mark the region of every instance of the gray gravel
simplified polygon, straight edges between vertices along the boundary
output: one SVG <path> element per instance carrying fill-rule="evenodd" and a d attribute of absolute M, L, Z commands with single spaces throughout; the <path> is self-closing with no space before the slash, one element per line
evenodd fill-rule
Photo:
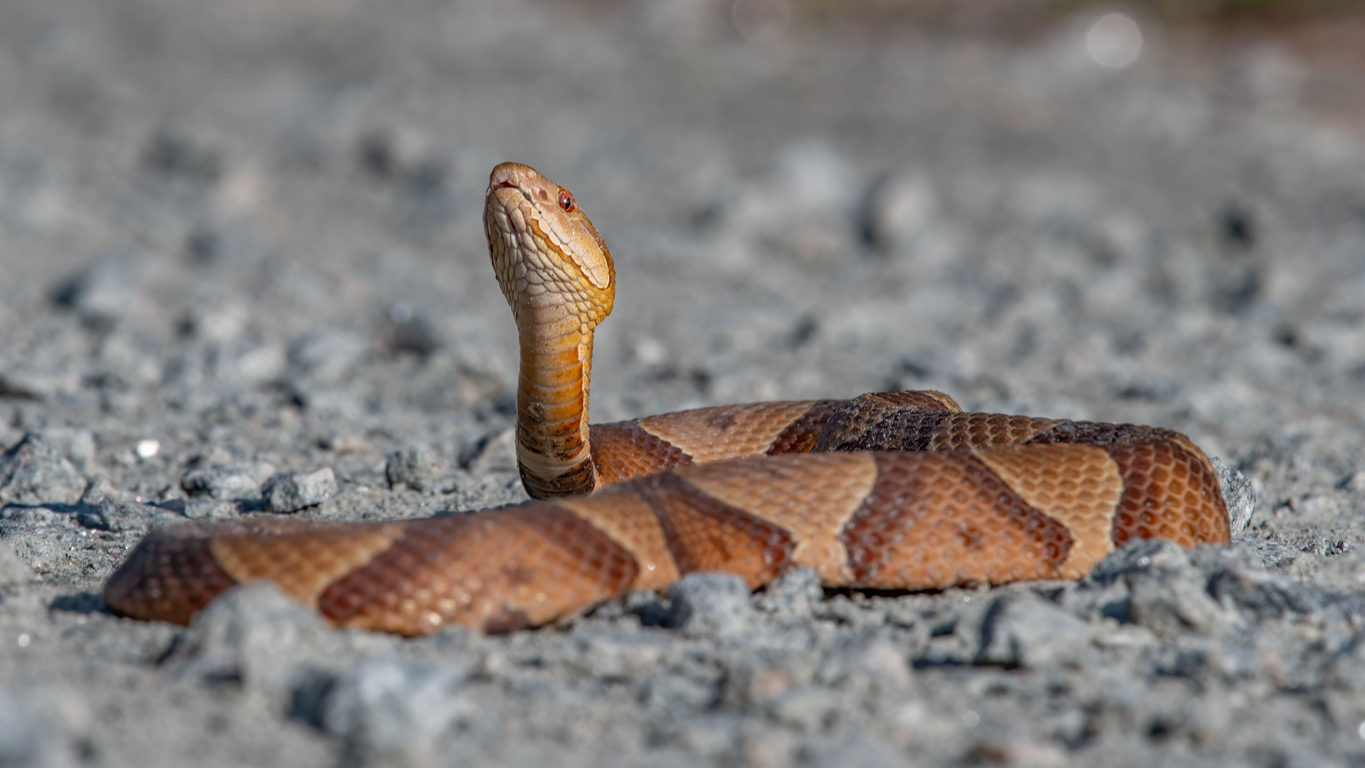
<path fill-rule="evenodd" d="M 335 474 L 329 466 L 312 472 L 302 473 L 289 473 L 276 475 L 266 482 L 262 488 L 262 497 L 267 511 L 280 513 L 295 512 L 320 504 L 335 495 L 337 488 Z"/>
<path fill-rule="evenodd" d="M 1125 70 L 1090 62 L 1083 39 L 1094 16 L 1069 18 L 1026 42 L 794 23 L 711 0 L 599 3 L 464 2 L 315 3 L 13 0 L 0 5 L 0 766 L 641 765 L 1345 766 L 1365 763 L 1365 396 L 1365 140 L 1343 111 L 1319 111 L 1343 80 L 1269 41 L 1186 48 L 1148 22 L 1142 58 Z M 113 618 L 98 595 L 103 580 L 148 528 L 179 520 L 268 514 L 356 521 L 455 513 L 524 499 L 510 450 L 516 335 L 488 268 L 479 215 L 488 169 L 505 158 L 529 163 L 573 189 L 615 252 L 621 295 L 597 342 L 593 415 L 599 422 L 703 405 L 776 398 L 843 397 L 890 388 L 941 388 L 970 409 L 1156 424 L 1184 431 L 1247 480 L 1234 493 L 1245 523 L 1232 547 L 1188 552 L 1152 542 L 1115 552 L 1086 581 L 909 595 L 822 591 L 806 570 L 751 596 L 725 576 L 691 576 L 666 595 L 639 591 L 562 625 L 490 639 L 455 628 L 418 641 L 329 629 L 267 585 L 234 589 L 183 629 Z"/>

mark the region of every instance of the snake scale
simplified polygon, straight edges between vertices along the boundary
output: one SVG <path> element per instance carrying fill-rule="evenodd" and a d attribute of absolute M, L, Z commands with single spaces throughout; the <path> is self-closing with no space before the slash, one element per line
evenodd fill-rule
<path fill-rule="evenodd" d="M 1215 472 L 1204 453 L 1180 433 L 1158 428 L 964 412 L 950 397 L 934 391 L 867 394 L 850 400 L 775 402 L 706 408 L 587 427 L 593 331 L 612 309 L 616 271 L 607 247 L 572 195 L 528 166 L 504 162 L 491 173 L 483 218 L 493 266 L 518 326 L 521 353 L 515 446 L 524 487 L 538 501 L 466 514 L 384 523 L 332 523 L 265 518 L 167 527 L 150 532 L 104 586 L 106 605 L 125 616 L 185 623 L 216 595 L 238 583 L 268 578 L 336 625 L 419 635 L 453 623 L 497 633 L 551 622 L 633 589 L 661 589 L 691 571 L 730 571 L 756 589 L 789 567 L 810 566 L 827 587 L 921 590 L 971 584 L 1082 577 L 1105 555 L 1131 539 L 1165 538 L 1186 546 L 1229 541 L 1229 519 Z"/>

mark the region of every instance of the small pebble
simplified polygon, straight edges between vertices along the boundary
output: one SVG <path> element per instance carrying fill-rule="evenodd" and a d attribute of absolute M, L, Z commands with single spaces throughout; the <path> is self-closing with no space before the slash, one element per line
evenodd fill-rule
<path fill-rule="evenodd" d="M 983 628 L 984 639 L 977 663 L 999 664 L 1008 667 L 1037 668 L 1068 663 L 1080 663 L 1080 656 L 1090 642 L 1091 630 L 1087 623 L 1055 604 L 1030 593 L 1002 596 L 989 608 Z"/>
<path fill-rule="evenodd" d="M 166 660 L 167 666 L 178 674 L 196 677 L 208 682 L 237 681 L 249 689 L 279 691 L 290 685 L 298 672 L 297 666 L 326 635 L 321 616 L 292 599 L 271 581 L 254 581 L 234 587 L 218 596 L 193 618 L 189 627 Z"/>
<path fill-rule="evenodd" d="M 191 498 L 184 501 L 184 516 L 191 519 L 227 519 L 237 517 L 239 513 L 238 505 L 234 501 L 211 498 Z"/>
<path fill-rule="evenodd" d="M 726 636 L 740 634 L 749 629 L 754 612 L 751 602 L 751 591 L 740 577 L 725 573 L 695 573 L 685 576 L 671 587 L 669 594 L 672 602 L 669 625 L 690 636 Z"/>
<path fill-rule="evenodd" d="M 88 430 L 48 429 L 27 434 L 21 442 L 0 456 L 0 503 L 10 502 L 29 505 L 48 504 L 74 504 L 82 497 L 89 483 L 76 464 L 88 464 L 94 455 L 93 440 Z"/>
<path fill-rule="evenodd" d="M 444 476 L 443 463 L 435 451 L 427 445 L 409 447 L 389 455 L 386 465 L 385 473 L 390 485 L 394 487 L 405 485 L 414 490 L 421 491 L 438 486 Z"/>
<path fill-rule="evenodd" d="M 889 173 L 878 178 L 869 188 L 858 213 L 862 237 L 868 247 L 881 253 L 890 253 L 930 227 L 937 212 L 937 198 L 933 187 L 927 178 Z"/>
<path fill-rule="evenodd" d="M 33 570 L 19 555 L 10 541 L 0 538 L 0 588 L 8 588 L 25 583 L 33 577 Z"/>
<path fill-rule="evenodd" d="M 138 290 L 142 277 L 141 272 L 130 259 L 109 258 L 93 265 L 71 278 L 57 290 L 56 302 L 75 311 L 86 326 L 102 330 L 110 328 L 120 321 L 136 303 Z"/>
<path fill-rule="evenodd" d="M 1218 475 L 1220 484 L 1229 515 L 1232 536 L 1238 536 L 1244 531 L 1255 511 L 1256 497 L 1252 483 L 1235 468 L 1227 466 L 1217 457 L 1209 457 Z"/>
<path fill-rule="evenodd" d="M 364 354 L 366 347 L 365 341 L 354 333 L 330 329 L 310 334 L 299 339 L 290 346 L 288 353 L 288 361 L 299 373 L 316 380 L 331 382 L 339 380 Z"/>
<path fill-rule="evenodd" d="M 208 496 L 214 499 L 225 500 L 243 500 L 259 498 L 261 494 L 261 479 L 273 475 L 274 469 L 268 464 L 263 463 L 251 466 L 237 465 L 227 465 L 203 467 L 191 470 L 182 477 L 181 487 L 192 496 Z"/>
<path fill-rule="evenodd" d="M 268 511 L 280 513 L 293 512 L 322 503 L 337 493 L 337 483 L 333 470 L 328 466 L 310 473 L 293 473 L 277 475 L 267 482 L 261 491 Z"/>
<path fill-rule="evenodd" d="M 812 607 L 820 602 L 824 594 L 818 574 L 811 568 L 790 568 L 767 584 L 760 596 L 760 607 L 777 615 L 804 618 L 810 616 Z"/>

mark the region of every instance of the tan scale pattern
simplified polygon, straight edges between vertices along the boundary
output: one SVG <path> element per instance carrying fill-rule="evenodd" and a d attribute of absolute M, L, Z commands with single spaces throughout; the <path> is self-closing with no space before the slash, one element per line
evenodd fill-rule
<path fill-rule="evenodd" d="M 814 402 L 808 410 L 789 424 L 774 440 L 765 453 L 769 455 L 784 453 L 806 453 L 811 451 L 820 432 L 832 413 L 844 401 L 834 400 L 821 400 Z"/>
<path fill-rule="evenodd" d="M 679 578 L 679 571 L 667 544 L 662 526 L 650 507 L 643 499 L 623 488 L 612 488 L 587 496 L 558 499 L 553 503 L 566 509 L 604 533 L 627 551 L 639 565 L 639 573 L 632 588 L 663 589 Z"/>
<path fill-rule="evenodd" d="M 1089 572 L 1095 564 L 1114 549 L 1111 533 L 1115 511 L 1123 491 L 1123 479 L 1116 464 L 1103 449 L 1080 445 L 993 448 L 977 450 L 974 454 L 1031 506 L 1065 525 L 1075 542 L 1060 570 L 1063 578 L 1077 578 Z"/>
<path fill-rule="evenodd" d="M 209 603 L 217 595 L 237 583 L 218 565 L 208 546 L 216 529 L 207 526 L 183 525 L 154 530 L 145 537 L 105 584 L 103 595 L 107 606 L 116 613 L 136 619 L 165 621 L 186 626 L 195 612 Z"/>
<path fill-rule="evenodd" d="M 533 498 L 547 498 L 560 495 L 589 492 L 595 485 L 587 425 L 587 362 L 589 340 L 581 334 L 576 318 L 561 310 L 561 323 L 570 327 L 560 334 L 542 334 L 533 343 L 523 338 L 521 367 L 517 396 L 516 452 L 525 488 Z"/>
<path fill-rule="evenodd" d="M 1057 424 L 1058 420 L 998 414 L 961 413 L 950 415 L 939 424 L 928 449 L 935 451 L 959 450 L 1022 444 Z"/>
<path fill-rule="evenodd" d="M 900 408 L 913 408 L 925 410 L 940 410 L 956 413 L 962 412 L 961 406 L 950 396 L 943 392 L 932 390 L 905 390 L 888 392 L 868 393 L 854 399 L 862 403 L 877 402 Z"/>
<path fill-rule="evenodd" d="M 793 501 L 772 502 L 760 488 L 794 482 L 814 488 L 850 474 L 841 462 L 875 459 L 878 474 L 838 536 L 848 552 L 849 586 L 919 588 L 1075 575 L 1087 569 L 1070 550 L 1159 536 L 1187 546 L 1228 541 L 1228 522 L 1216 478 L 1205 460 L 1170 440 L 1116 443 L 1099 448 L 1061 444 L 962 453 L 789 455 L 777 459 L 794 473 L 787 477 L 759 468 L 764 459 L 685 468 L 697 485 L 669 473 L 635 480 L 598 496 L 572 500 L 564 509 L 544 504 L 407 523 L 403 535 L 367 563 L 332 583 L 318 599 L 319 608 L 337 624 L 418 634 L 450 621 L 496 631 L 553 620 L 648 580 L 638 569 L 638 553 L 660 549 L 660 530 L 679 572 L 722 570 L 739 573 L 752 585 L 762 584 L 790 562 L 810 562 L 801 547 L 822 534 L 815 523 L 827 503 L 848 504 L 859 490 L 830 501 L 817 492 L 793 491 L 790 499 L 809 496 L 811 508 L 791 512 Z M 264 521 L 151 534 L 105 586 L 109 607 L 125 615 L 183 622 L 214 595 L 237 582 L 213 556 L 212 536 L 265 550 L 286 540 L 317 539 L 350 548 L 357 539 L 323 523 Z M 1062 486 L 1079 455 L 1088 464 L 1112 461 L 1125 481 L 1111 536 L 1096 536 L 1092 526 L 1049 507 L 1048 471 L 1055 471 Z M 658 526 L 654 534 L 628 531 L 635 515 Z M 1083 481 L 1100 496 L 1110 481 Z M 1084 478 L 1095 472 L 1075 469 Z"/>
<path fill-rule="evenodd" d="M 1170 431 L 1167 439 L 1173 442 L 1199 462 L 1205 469 L 1215 477 L 1217 474 L 1205 453 L 1185 435 L 1181 433 Z M 1221 498 L 1221 489 L 1218 494 Z"/>
<path fill-rule="evenodd" d="M 1185 450 L 1173 441 L 1114 445 L 1107 449 L 1124 479 L 1125 489 L 1114 519 L 1111 538 L 1118 547 L 1134 539 L 1164 538 L 1188 548 L 1200 543 L 1224 544 L 1230 542 L 1230 523 L 1216 474 L 1201 453 L 1197 456 Z"/>
<path fill-rule="evenodd" d="M 318 599 L 318 609 L 338 626 L 387 631 L 411 636 L 430 633 L 445 624 L 460 624 L 491 632 L 503 632 L 550 621 L 625 592 L 637 577 L 637 565 L 628 552 L 594 527 L 551 503 L 535 503 L 476 513 L 411 521 L 404 535 L 362 567 L 333 583 Z"/>
<path fill-rule="evenodd" d="M 766 520 L 778 522 L 791 534 L 796 544 L 789 559 L 794 565 L 813 567 L 826 585 L 842 585 L 851 582 L 848 551 L 838 535 L 872 488 L 877 476 L 876 463 L 871 453 L 825 454 L 817 456 L 783 455 L 764 459 L 747 459 L 678 468 L 676 474 L 705 494 L 735 508 L 752 513 Z"/>
<path fill-rule="evenodd" d="M 363 565 L 392 544 L 403 532 L 408 523 L 397 522 L 382 524 L 344 525 L 309 524 L 295 531 L 266 536 L 250 533 L 218 535 L 211 540 L 210 548 L 219 565 L 238 583 L 261 579 L 272 579 L 285 591 L 305 605 L 314 605 L 318 596 L 334 580 Z"/>
<path fill-rule="evenodd" d="M 592 426 L 590 440 L 593 460 L 597 468 L 597 478 L 599 485 L 606 486 L 641 475 L 650 474 L 692 462 L 691 458 L 679 449 L 640 428 L 634 421 Z"/>
<path fill-rule="evenodd" d="M 676 447 L 697 463 L 763 454 L 790 425 L 813 406 L 816 401 L 784 401 L 715 407 L 642 418 L 634 422 L 643 430 Z"/>
<path fill-rule="evenodd" d="M 898 589 L 922 589 L 981 583 L 997 583 L 1026 579 L 1058 578 L 1074 541 L 1064 525 L 1033 508 L 979 460 L 969 454 L 959 453 L 877 453 L 876 457 L 879 473 L 875 486 L 841 534 L 849 551 L 855 586 Z"/>

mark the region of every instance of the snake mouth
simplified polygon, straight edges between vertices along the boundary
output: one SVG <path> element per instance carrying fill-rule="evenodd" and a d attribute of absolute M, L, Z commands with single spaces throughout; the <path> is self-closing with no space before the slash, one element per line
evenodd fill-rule
<path fill-rule="evenodd" d="M 531 192 L 512 180 L 502 180 L 495 183 L 491 184 L 486 195 L 491 199 L 499 190 L 506 189 L 513 190 L 520 193 L 523 198 L 527 201 L 532 201 Z"/>

